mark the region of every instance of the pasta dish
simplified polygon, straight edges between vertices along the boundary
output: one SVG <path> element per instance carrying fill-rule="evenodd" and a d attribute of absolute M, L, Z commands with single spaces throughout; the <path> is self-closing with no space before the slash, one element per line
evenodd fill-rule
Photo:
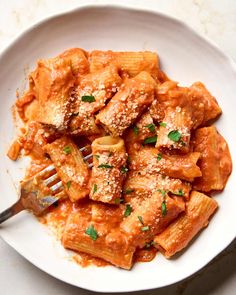
<path fill-rule="evenodd" d="M 23 124 L 17 137 L 10 147 L 8 154 L 9 158 L 15 161 L 21 156 L 30 156 L 31 162 L 26 171 L 25 179 L 32 177 L 49 165 L 53 164 L 63 185 L 58 202 L 52 206 L 40 219 L 56 228 L 62 244 L 65 248 L 81 253 L 80 263 L 86 265 L 85 261 L 99 262 L 95 257 L 121 268 L 130 269 L 136 261 L 151 261 L 159 250 L 167 259 L 183 250 L 200 231 L 207 226 L 218 205 L 213 193 L 224 189 L 232 169 L 231 158 L 227 143 L 212 123 L 223 113 L 215 98 L 200 81 L 186 87 L 180 86 L 177 82 L 172 80 L 161 70 L 158 55 L 154 52 L 146 51 L 140 52 L 88 51 L 78 48 L 72 48 L 53 58 L 40 59 L 35 70 L 29 74 L 29 89 L 17 97 L 15 108 Z M 43 190 L 39 183 L 39 190 Z"/>

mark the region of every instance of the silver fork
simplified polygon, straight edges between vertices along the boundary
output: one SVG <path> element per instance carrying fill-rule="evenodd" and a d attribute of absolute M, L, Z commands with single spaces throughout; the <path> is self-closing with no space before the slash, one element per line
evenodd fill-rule
<path fill-rule="evenodd" d="M 31 178 L 25 181 L 22 181 L 20 186 L 20 197 L 17 202 L 7 209 L 0 214 L 0 224 L 11 217 L 15 215 L 21 211 L 26 209 L 30 210 L 37 216 L 41 215 L 47 208 L 59 200 L 64 195 L 63 186 L 62 182 L 56 172 L 54 165 L 52 164 L 41 171 Z M 84 161 L 88 161 L 92 157 L 92 153 L 83 157 Z M 81 152 L 85 151 L 88 147 L 79 148 Z M 93 163 L 87 163 L 88 167 L 91 168 Z"/>

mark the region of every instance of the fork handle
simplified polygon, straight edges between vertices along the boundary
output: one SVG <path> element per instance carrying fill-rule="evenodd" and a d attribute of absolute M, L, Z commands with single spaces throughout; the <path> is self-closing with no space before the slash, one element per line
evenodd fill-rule
<path fill-rule="evenodd" d="M 21 211 L 25 209 L 22 204 L 20 200 L 19 199 L 16 203 L 9 208 L 4 211 L 1 213 L 0 214 L 0 224 L 11 217 L 15 215 Z"/>

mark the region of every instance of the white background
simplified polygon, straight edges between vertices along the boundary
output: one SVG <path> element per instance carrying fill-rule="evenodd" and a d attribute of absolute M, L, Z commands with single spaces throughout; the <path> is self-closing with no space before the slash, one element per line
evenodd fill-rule
<path fill-rule="evenodd" d="M 0 0 L 0 51 L 23 29 L 36 21 L 56 12 L 68 10 L 86 3 L 104 3 L 104 2 L 129 5 L 133 5 L 137 7 L 144 7 L 163 12 L 167 14 L 183 20 L 196 30 L 212 40 L 224 51 L 230 55 L 236 60 L 236 0 L 135 0 L 105 1 L 58 0 Z M 55 295 L 94 294 L 94 293 L 70 286 L 55 279 L 37 269 L 14 251 L 0 239 L 0 295 L 4 294 L 25 295 L 36 295 L 49 294 Z M 150 295 L 155 294 L 161 295 L 168 294 L 174 295 L 187 294 L 222 294 L 230 295 L 236 294 L 236 242 L 234 242 L 220 255 L 211 263 L 201 271 L 185 281 L 166 288 L 144 292 L 138 292 L 134 294 Z"/>

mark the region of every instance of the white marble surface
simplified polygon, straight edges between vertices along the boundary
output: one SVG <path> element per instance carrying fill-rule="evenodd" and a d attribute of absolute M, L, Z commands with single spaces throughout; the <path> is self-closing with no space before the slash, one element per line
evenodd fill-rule
<path fill-rule="evenodd" d="M 22 30 L 33 23 L 47 16 L 57 12 L 71 9 L 80 5 L 95 3 L 121 3 L 128 6 L 133 5 L 137 7 L 157 10 L 177 18 L 183 20 L 193 28 L 216 43 L 220 48 L 236 60 L 236 0 L 131 0 L 122 0 L 118 1 L 112 0 L 107 1 L 99 0 L 10 0 L 0 0 L 0 51 Z M 55 279 L 37 269 L 18 254 L 0 239 L 0 294 L 28 295 L 55 294 L 59 295 L 74 294 L 92 294 L 94 293 L 70 286 Z M 201 271 L 183 282 L 161 289 L 144 292 L 138 292 L 134 294 L 144 294 L 148 295 L 159 294 L 183 295 L 192 294 L 221 294 L 232 295 L 236 294 L 236 242 L 234 242 L 219 256 L 211 263 Z"/>

